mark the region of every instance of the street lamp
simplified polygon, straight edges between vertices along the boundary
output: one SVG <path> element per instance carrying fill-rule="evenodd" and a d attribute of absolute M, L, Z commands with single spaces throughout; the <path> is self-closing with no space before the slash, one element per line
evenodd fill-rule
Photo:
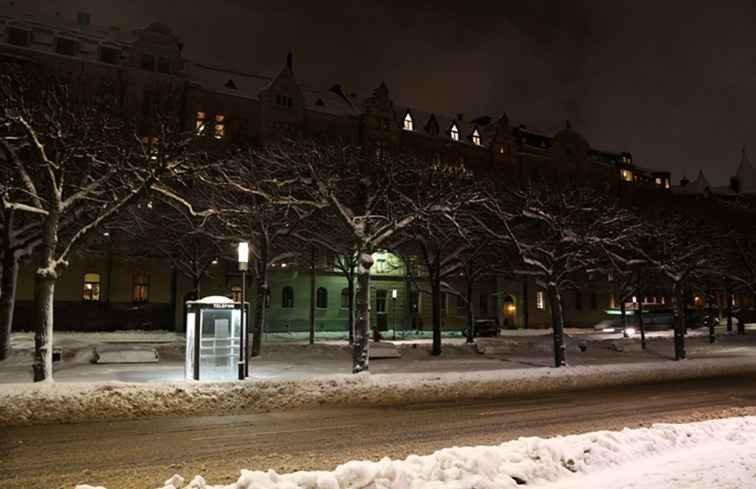
<path fill-rule="evenodd" d="M 396 302 L 398 295 L 397 289 L 392 289 L 391 295 L 392 299 L 392 322 L 393 340 L 396 341 Z"/>
<path fill-rule="evenodd" d="M 248 269 L 249 261 L 249 244 L 246 242 L 240 242 L 238 245 L 238 267 L 242 274 L 241 295 L 240 338 L 239 348 L 240 348 L 239 370 L 238 375 L 239 380 L 243 380 L 248 373 L 247 360 L 247 344 L 246 333 L 247 331 L 245 319 L 246 279 L 246 273 Z"/>

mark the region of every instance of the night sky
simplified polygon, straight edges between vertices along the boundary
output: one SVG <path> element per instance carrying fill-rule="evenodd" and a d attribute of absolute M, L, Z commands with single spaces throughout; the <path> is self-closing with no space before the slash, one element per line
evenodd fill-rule
<path fill-rule="evenodd" d="M 282 67 L 287 50 L 293 49 L 295 75 L 312 86 L 326 88 L 338 82 L 346 91 L 368 96 L 381 81 L 386 82 L 396 103 L 439 113 L 464 114 L 466 118 L 507 113 L 512 122 L 551 134 L 570 120 L 595 148 L 632 152 L 637 165 L 672 171 L 675 184 L 684 173 L 691 179 L 702 168 L 713 185 L 725 185 L 737 167 L 743 143 L 750 149 L 751 159 L 756 162 L 756 124 L 753 117 L 756 100 L 756 5 L 749 1 L 585 1 L 533 0 L 478 2 L 285 1 L 217 0 L 191 3 L 184 0 L 16 0 L 32 8 L 57 4 L 62 15 L 73 19 L 78 8 L 90 11 L 93 23 L 131 29 L 158 20 L 170 26 L 185 43 L 184 55 L 193 60 L 255 73 L 274 74 Z"/>

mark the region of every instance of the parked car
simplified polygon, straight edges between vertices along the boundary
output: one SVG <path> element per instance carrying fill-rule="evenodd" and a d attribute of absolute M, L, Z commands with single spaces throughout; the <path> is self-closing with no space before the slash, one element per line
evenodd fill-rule
<path fill-rule="evenodd" d="M 499 336 L 500 330 L 498 322 L 493 319 L 480 319 L 473 322 L 473 337 L 484 337 Z M 468 336 L 469 331 L 466 327 L 463 331 L 463 336 Z"/>

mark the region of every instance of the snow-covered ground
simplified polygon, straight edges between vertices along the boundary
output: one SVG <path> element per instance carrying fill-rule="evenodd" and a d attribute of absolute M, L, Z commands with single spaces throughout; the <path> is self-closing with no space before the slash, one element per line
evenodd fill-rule
<path fill-rule="evenodd" d="M 532 437 L 519 439 L 496 446 L 458 447 L 444 449 L 427 456 L 410 456 L 404 460 L 352 461 L 337 467 L 332 471 L 283 473 L 242 470 L 238 481 L 229 485 L 215 485 L 199 476 L 187 481 L 177 474 L 167 481 L 163 489 L 501 489 L 525 486 L 536 489 L 710 489 L 746 489 L 756 487 L 756 417 L 741 417 L 686 424 L 658 424 L 649 428 L 627 429 L 617 432 L 597 432 L 546 439 Z M 76 489 L 93 489 L 82 485 Z"/>
<path fill-rule="evenodd" d="M 388 405 L 418 402 L 451 401 L 459 399 L 482 399 L 585 388 L 590 388 L 730 375 L 734 376 L 756 372 L 756 355 L 703 359 L 675 362 L 670 361 L 561 368 L 527 368 L 465 372 L 382 374 L 365 373 L 316 376 L 291 380 L 253 380 L 226 382 L 198 382 L 190 381 L 139 383 L 80 383 L 0 384 L 0 425 L 79 422 L 97 419 L 132 418 L 147 416 L 198 415 L 218 413 L 268 412 L 272 410 L 305 408 L 326 405 L 340 406 L 373 405 Z"/>

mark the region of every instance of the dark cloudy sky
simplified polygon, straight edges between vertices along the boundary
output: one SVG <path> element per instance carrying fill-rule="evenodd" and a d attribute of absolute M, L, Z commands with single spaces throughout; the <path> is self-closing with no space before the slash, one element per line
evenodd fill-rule
<path fill-rule="evenodd" d="M 750 1 L 605 0 L 563 1 L 558 0 L 394 2 L 373 0 L 357 1 L 270 1 L 218 0 L 194 2 L 183 0 L 16 0 L 16 4 L 49 9 L 56 4 L 63 15 L 72 16 L 83 7 L 92 13 L 93 23 L 131 28 L 159 20 L 169 25 L 184 40 L 186 56 L 194 60 L 272 75 L 281 67 L 288 49 L 293 49 L 296 75 L 310 84 L 326 88 L 338 82 L 347 90 L 366 95 L 383 80 L 397 103 L 450 114 L 464 113 L 466 117 L 507 113 L 512 121 L 553 134 L 568 118 L 595 148 L 630 151 L 639 165 L 673 171 L 675 182 L 684 172 L 691 178 L 702 168 L 713 184 L 726 184 L 739 162 L 741 145 L 748 145 L 756 162 L 756 124 L 753 117 L 756 98 L 756 4 Z"/>

